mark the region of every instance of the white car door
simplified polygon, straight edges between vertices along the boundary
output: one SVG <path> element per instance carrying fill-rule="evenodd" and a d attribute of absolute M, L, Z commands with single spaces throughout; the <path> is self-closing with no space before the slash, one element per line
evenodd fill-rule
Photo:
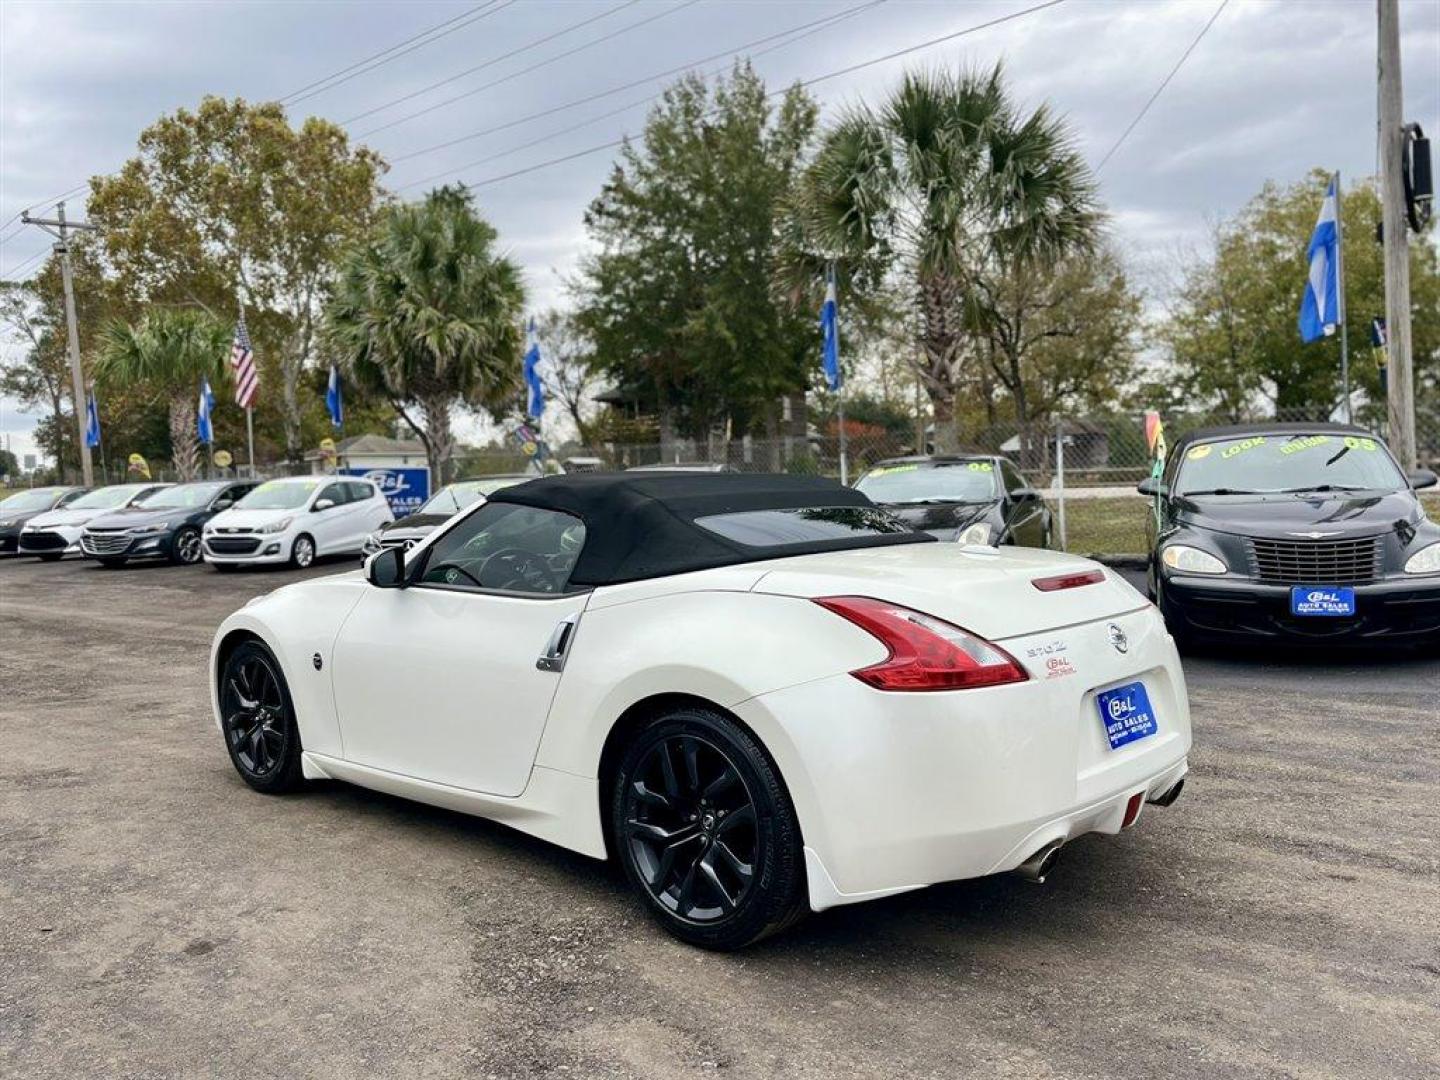
<path fill-rule="evenodd" d="M 349 502 L 345 482 L 337 481 L 325 485 L 316 495 L 307 514 L 306 528 L 314 538 L 318 554 L 333 554 L 346 550 L 345 541 L 349 531 L 347 518 L 352 517 L 357 507 Z M 332 504 L 322 508 L 324 501 Z"/>
<path fill-rule="evenodd" d="M 416 556 L 414 584 L 402 589 L 369 588 L 342 627 L 335 644 L 331 677 L 346 759 L 362 765 L 469 790 L 516 797 L 525 789 L 570 642 L 581 630 L 577 624 L 590 594 L 567 591 L 568 576 L 583 543 L 584 525 L 569 515 L 511 504 L 490 503 L 476 509 Z"/>

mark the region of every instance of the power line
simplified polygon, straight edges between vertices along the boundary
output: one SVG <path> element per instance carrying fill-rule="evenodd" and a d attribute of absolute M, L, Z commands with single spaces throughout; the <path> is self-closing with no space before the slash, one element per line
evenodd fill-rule
<path fill-rule="evenodd" d="M 1211 17 L 1134 118 L 1102 158 L 1095 168 L 1097 174 L 1101 171 L 1141 121 L 1187 60 L 1191 54 L 1208 32 L 1228 4 L 1229 0 L 1221 0 Z"/>
<path fill-rule="evenodd" d="M 662 90 L 564 128 L 553 131 L 529 141 L 397 187 L 393 190 L 399 192 L 427 184 L 465 170 L 478 167 L 544 143 L 655 101 L 664 96 L 666 91 Z M 753 60 L 826 30 L 863 13 L 864 7 L 856 7 L 835 14 L 823 25 L 816 26 L 748 55 L 746 59 Z M 719 74 L 724 68 L 717 68 L 707 73 L 706 78 Z"/>
<path fill-rule="evenodd" d="M 682 0 L 678 4 L 664 11 L 647 17 L 588 42 L 457 95 L 362 133 L 356 138 L 364 138 L 407 122 L 477 94 L 586 50 L 634 29 L 667 17 L 701 1 L 699 0 Z"/>
<path fill-rule="evenodd" d="M 280 103 L 288 105 L 314 97 L 363 74 L 378 68 L 500 11 L 516 0 L 487 0 L 487 2 L 458 15 L 311 83 L 278 99 Z"/>
<path fill-rule="evenodd" d="M 19 274 L 25 271 L 33 264 L 49 253 L 51 249 L 47 247 L 14 267 L 4 274 L 0 274 L 0 281 L 10 282 L 16 279 Z"/>
<path fill-rule="evenodd" d="M 501 124 L 477 131 L 390 159 L 392 164 L 396 164 L 547 116 L 556 114 L 690 69 L 715 60 L 738 55 L 753 47 L 832 20 L 834 14 L 756 39 L 729 50 L 717 53 L 596 93 Z M 848 10 L 861 10 L 878 5 L 886 0 L 868 0 Z M 1050 0 L 1056 4 L 1062 0 Z"/>
<path fill-rule="evenodd" d="M 477 65 L 340 121 L 343 126 L 350 124 L 454 82 L 603 19 L 641 1 L 639 0 L 624 0 L 620 4 L 572 24 L 513 49 L 490 58 Z M 666 11 L 642 21 L 652 21 L 671 12 Z M 612 34 L 601 38 L 591 44 L 606 40 Z M 569 53 L 551 59 L 559 59 Z M 699 0 L 688 0 L 692 3 Z"/>
<path fill-rule="evenodd" d="M 915 45 L 793 84 L 800 87 L 806 87 L 956 39 L 1060 4 L 1066 0 L 1048 0 L 1042 3 L 957 31 L 926 40 Z M 468 188 L 473 189 L 508 180 L 622 145 L 628 136 L 623 137 L 524 168 L 468 184 Z M 771 92 L 770 96 L 786 93 L 791 87 Z"/>

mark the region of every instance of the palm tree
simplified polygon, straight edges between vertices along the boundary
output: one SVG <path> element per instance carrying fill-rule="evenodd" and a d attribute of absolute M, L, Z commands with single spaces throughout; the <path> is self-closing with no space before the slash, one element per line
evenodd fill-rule
<path fill-rule="evenodd" d="M 180 480 L 194 480 L 200 472 L 199 445 L 196 418 L 201 379 L 219 382 L 230 347 L 230 327 L 206 312 L 192 309 L 154 307 L 135 325 L 115 320 L 104 327 L 95 371 L 98 380 L 117 386 L 149 386 L 169 399 L 169 429 L 173 466 Z"/>
<path fill-rule="evenodd" d="M 846 113 L 827 133 L 815 160 L 796 186 L 789 229 L 796 249 L 782 269 L 787 279 L 815 281 L 825 262 L 837 263 L 842 279 L 861 289 L 899 275 L 915 306 L 919 358 L 915 362 L 934 409 L 937 443 L 942 450 L 959 447 L 954 424 L 955 397 L 969 330 L 983 324 L 981 276 L 1000 268 L 1047 264 L 1068 254 L 1092 248 L 1102 221 L 1090 172 L 1073 146 L 1066 124 L 1042 104 L 1027 115 L 1010 100 L 999 65 L 987 73 L 910 73 L 878 110 L 863 106 Z"/>
<path fill-rule="evenodd" d="M 387 207 L 371 236 L 343 256 L 335 294 L 326 310 L 325 337 L 357 383 L 387 398 L 424 444 L 435 483 L 448 481 L 453 449 L 451 410 L 457 402 L 499 413 L 513 401 L 520 382 L 524 294 L 518 266 L 493 250 L 498 233 L 474 211 L 470 194 L 460 187 L 434 190 L 422 203 Z"/>

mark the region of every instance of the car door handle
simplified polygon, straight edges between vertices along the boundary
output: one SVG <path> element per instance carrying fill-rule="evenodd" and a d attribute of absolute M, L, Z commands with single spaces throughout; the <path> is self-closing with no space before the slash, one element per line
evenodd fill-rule
<path fill-rule="evenodd" d="M 571 615 L 559 622 L 550 636 L 542 653 L 535 663 L 538 670 L 559 673 L 563 670 L 569 647 L 574 635 L 574 630 L 578 620 L 578 615 Z"/>

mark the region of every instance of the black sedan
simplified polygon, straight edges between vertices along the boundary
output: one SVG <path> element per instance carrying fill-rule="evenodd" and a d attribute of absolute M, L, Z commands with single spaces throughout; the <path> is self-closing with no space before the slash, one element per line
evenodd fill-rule
<path fill-rule="evenodd" d="M 63 508 L 90 489 L 78 486 L 49 486 L 27 489 L 13 494 L 0 501 L 0 554 L 12 554 L 17 552 L 20 532 L 26 522 L 41 513 Z"/>
<path fill-rule="evenodd" d="M 1366 430 L 1346 425 L 1277 423 L 1201 430 L 1185 436 L 1172 448 L 1161 478 L 1142 481 L 1138 490 L 1156 500 L 1149 526 L 1149 587 L 1177 640 L 1220 639 L 1281 642 L 1440 643 L 1440 526 L 1428 521 L 1414 491 L 1436 484 L 1436 474 L 1424 468 L 1406 476 L 1382 441 Z"/>
<path fill-rule="evenodd" d="M 1053 525 L 1050 511 L 1040 494 L 1007 458 L 985 455 L 948 455 L 895 458 L 880 462 L 856 481 L 855 488 L 917 530 L 964 543 L 997 546 L 1004 544 L 1048 548 L 1052 545 Z"/>
<path fill-rule="evenodd" d="M 163 558 L 175 564 L 188 565 L 197 563 L 202 559 L 201 532 L 204 523 L 216 514 L 232 505 L 257 485 L 255 479 L 185 483 L 164 488 L 140 504 L 94 519 L 87 524 L 80 540 L 81 553 L 108 567 L 118 567 L 133 559 Z"/>
<path fill-rule="evenodd" d="M 495 491 L 536 478 L 533 474 L 498 474 L 456 481 L 442 488 L 411 514 L 387 523 L 366 537 L 362 549 L 362 558 L 366 558 L 383 549 L 395 547 L 409 549 L 457 513 L 485 499 Z"/>

